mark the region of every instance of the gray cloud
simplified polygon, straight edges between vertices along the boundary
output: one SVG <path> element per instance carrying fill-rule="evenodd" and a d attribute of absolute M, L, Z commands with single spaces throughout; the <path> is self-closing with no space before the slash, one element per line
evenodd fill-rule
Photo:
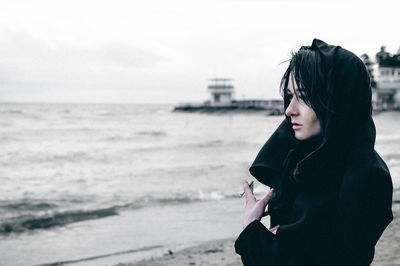
<path fill-rule="evenodd" d="M 157 66 L 160 62 L 166 61 L 166 58 L 156 53 L 146 49 L 127 44 L 115 43 L 107 43 L 94 47 L 89 48 L 80 46 L 69 45 L 64 43 L 60 45 L 50 43 L 23 32 L 8 32 L 8 35 L 3 35 L 0 41 L 0 81 L 1 86 L 0 90 L 6 86 L 32 86 L 37 85 L 44 86 L 67 85 L 82 84 L 87 79 L 95 78 L 99 71 L 103 71 L 109 69 L 117 70 L 122 69 L 134 71 L 137 70 L 150 69 Z"/>
<path fill-rule="evenodd" d="M 161 62 L 167 59 L 157 54 L 144 49 L 125 44 L 115 43 L 109 43 L 102 46 L 95 50 L 89 52 L 90 61 L 94 63 L 101 64 L 108 66 L 113 66 L 131 68 L 149 68 L 157 66 Z"/>

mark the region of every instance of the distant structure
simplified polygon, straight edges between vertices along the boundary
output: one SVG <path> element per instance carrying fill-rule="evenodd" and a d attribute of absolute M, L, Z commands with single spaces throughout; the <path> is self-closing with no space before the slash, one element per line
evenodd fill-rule
<path fill-rule="evenodd" d="M 371 60 L 367 54 L 361 55 L 361 58 L 366 66 L 371 77 L 372 99 L 373 107 L 374 111 L 396 110 L 400 110 L 400 47 L 396 54 L 392 55 L 386 51 L 386 47 L 382 46 L 380 50 L 375 57 L 376 63 Z"/>
<path fill-rule="evenodd" d="M 386 47 L 382 46 L 380 51 L 376 55 L 376 61 L 378 64 L 378 71 L 375 85 L 374 96 L 374 108 L 379 111 L 382 110 L 396 110 L 400 109 L 400 47 L 396 54 L 392 55 L 386 51 Z"/>
<path fill-rule="evenodd" d="M 208 87 L 208 91 L 210 92 L 211 96 L 211 100 L 210 102 L 211 106 L 226 106 L 231 104 L 234 92 L 234 88 L 232 84 L 233 79 L 219 78 L 213 78 L 215 79 L 211 79 L 211 83 Z"/>
<path fill-rule="evenodd" d="M 210 80 L 210 83 L 207 87 L 211 97 L 209 100 L 201 104 L 181 104 L 175 107 L 173 111 L 197 112 L 234 111 L 265 111 L 269 115 L 278 115 L 283 114 L 284 110 L 283 100 L 265 100 L 259 99 L 239 100 L 235 100 L 234 92 L 233 80 L 225 78 L 215 78 Z"/>
<path fill-rule="evenodd" d="M 397 52 L 393 55 L 386 51 L 386 47 L 382 46 L 380 50 L 375 56 L 376 64 L 366 53 L 360 56 L 366 66 L 371 78 L 372 96 L 373 111 L 400 110 L 400 47 Z M 200 104 L 181 104 L 175 107 L 173 111 L 200 112 L 230 111 L 234 110 L 241 111 L 264 111 L 270 115 L 279 115 L 284 113 L 284 105 L 283 100 L 265 100 L 261 99 L 235 100 L 234 91 L 233 80 L 225 78 L 215 78 L 210 80 L 210 84 L 207 86 L 211 99 Z"/>

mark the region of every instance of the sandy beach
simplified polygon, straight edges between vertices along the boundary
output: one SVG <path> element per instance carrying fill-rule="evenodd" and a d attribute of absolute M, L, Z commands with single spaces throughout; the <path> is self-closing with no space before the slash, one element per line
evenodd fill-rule
<path fill-rule="evenodd" d="M 240 258 L 234 251 L 234 239 L 224 239 L 220 240 L 207 242 L 197 246 L 184 249 L 177 252 L 172 251 L 162 256 L 139 261 L 132 263 L 120 263 L 116 266 L 139 266 L 152 265 L 156 266 L 167 265 L 181 266 L 188 265 L 229 265 L 231 266 L 242 265 Z"/>
<path fill-rule="evenodd" d="M 156 266 L 160 265 L 181 266 L 186 265 L 219 266 L 223 265 L 230 266 L 242 265 L 240 258 L 235 252 L 233 247 L 235 239 L 224 239 L 216 241 L 207 242 L 197 246 L 184 249 L 176 252 L 172 250 L 160 257 L 156 257 L 136 262 L 120 263 L 116 266 L 143 266 L 152 265 Z M 397 200 L 393 205 L 394 218 L 392 222 L 385 231 L 383 235 L 377 244 L 375 256 L 372 265 L 377 266 L 391 266 L 400 265 L 400 253 L 398 252 L 400 245 L 400 221 L 399 217 L 400 213 L 400 204 Z"/>

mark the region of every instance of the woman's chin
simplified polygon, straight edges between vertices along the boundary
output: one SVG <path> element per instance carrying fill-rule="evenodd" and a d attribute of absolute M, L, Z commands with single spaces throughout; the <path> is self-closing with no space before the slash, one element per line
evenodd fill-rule
<path fill-rule="evenodd" d="M 314 136 L 315 135 L 305 134 L 303 133 L 305 132 L 296 131 L 295 134 L 295 138 L 300 141 L 306 140 Z"/>
<path fill-rule="evenodd" d="M 303 136 L 305 135 L 300 132 L 296 131 L 295 133 L 295 137 L 296 139 L 301 141 L 302 140 L 308 139 L 307 138 L 307 136 Z"/>

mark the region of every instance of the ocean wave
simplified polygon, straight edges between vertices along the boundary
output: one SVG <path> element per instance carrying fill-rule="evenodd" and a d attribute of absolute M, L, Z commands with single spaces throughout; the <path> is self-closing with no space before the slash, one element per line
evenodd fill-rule
<path fill-rule="evenodd" d="M 141 131 L 137 132 L 138 135 L 142 135 L 157 136 L 166 136 L 167 134 L 166 132 L 162 131 Z"/>
<path fill-rule="evenodd" d="M 156 137 L 163 136 L 167 136 L 167 133 L 163 131 L 141 131 L 139 132 L 138 132 L 134 135 L 131 136 L 117 135 L 104 138 L 104 141 L 108 142 L 123 141 L 131 141 L 136 139 L 138 135 L 141 136 L 151 136 Z"/>
<path fill-rule="evenodd" d="M 12 110 L 0 110 L 0 114 L 23 114 L 23 111 L 21 110 L 16 110 L 10 109 Z"/>
<path fill-rule="evenodd" d="M 130 141 L 135 139 L 133 137 L 121 136 L 112 136 L 110 137 L 104 138 L 104 141 L 109 142 L 124 141 Z"/>
<path fill-rule="evenodd" d="M 180 147 L 201 148 L 205 148 L 224 147 L 239 147 L 246 146 L 244 147 L 258 146 L 259 144 L 260 143 L 255 143 L 248 141 L 238 140 L 234 140 L 228 141 L 220 139 L 216 139 L 214 140 L 208 140 L 203 142 L 189 143 L 178 146 Z"/>
<path fill-rule="evenodd" d="M 108 117 L 118 115 L 114 112 L 100 112 L 102 113 L 98 113 L 95 115 L 99 116 Z"/>
<path fill-rule="evenodd" d="M 22 201 L 12 202 L 4 202 L 0 201 L 0 208 L 3 209 L 10 210 L 23 211 L 27 210 L 32 211 L 37 211 L 53 209 L 57 208 L 57 205 L 55 204 L 44 202 L 31 202 L 23 200 Z"/>
<path fill-rule="evenodd" d="M 393 188 L 392 203 L 395 204 L 399 204 L 400 202 L 400 187 L 395 187 Z"/>
<path fill-rule="evenodd" d="M 201 200 L 221 200 L 227 197 L 226 196 L 221 193 L 217 191 L 213 191 L 208 193 L 203 193 L 205 192 L 200 191 L 198 195 L 198 198 Z"/>
<path fill-rule="evenodd" d="M 19 233 L 39 229 L 47 229 L 58 226 L 62 226 L 73 223 L 81 221 L 96 219 L 117 215 L 118 213 L 115 207 L 102 209 L 92 210 L 83 211 L 85 210 L 72 211 L 68 211 L 59 213 L 55 213 L 46 215 L 24 215 L 7 219 L 1 222 L 0 227 L 0 235 L 7 235 L 11 233 Z"/>
<path fill-rule="evenodd" d="M 182 152 L 186 152 L 189 148 L 191 153 L 195 149 L 204 150 L 202 149 L 217 148 L 227 148 L 236 149 L 252 147 L 259 147 L 259 143 L 248 141 L 228 141 L 217 139 L 216 140 L 189 142 L 184 143 L 180 142 L 176 143 L 170 142 L 155 142 L 149 141 L 141 143 L 135 147 L 129 147 L 124 150 L 130 152 L 139 153 L 143 152 L 147 153 L 167 151 L 173 151 L 174 153 L 183 150 Z M 114 141 L 120 141 L 137 140 L 132 138 L 117 137 L 106 138 L 105 141 L 111 142 Z M 135 144 L 139 144 L 136 141 Z"/>
<path fill-rule="evenodd" d="M 233 194 L 224 194 L 219 191 L 213 191 L 203 192 L 202 190 L 190 193 L 179 193 L 173 194 L 169 197 L 161 197 L 159 198 L 151 196 L 145 196 L 138 199 L 132 202 L 119 207 L 122 208 L 130 209 L 134 208 L 135 209 L 144 207 L 155 206 L 171 205 L 180 204 L 186 204 L 203 201 L 215 201 L 232 198 L 235 198 L 239 195 Z"/>
<path fill-rule="evenodd" d="M 133 210 L 142 208 L 147 207 L 152 207 L 168 205 L 174 205 L 192 203 L 201 200 L 198 198 L 194 198 L 194 197 L 179 195 L 181 196 L 174 196 L 161 198 L 157 198 L 152 196 L 145 196 L 137 199 L 131 202 L 117 206 L 118 210 Z"/>
<path fill-rule="evenodd" d="M 219 139 L 215 140 L 206 141 L 202 143 L 200 143 L 188 144 L 188 146 L 200 147 L 201 148 L 216 147 L 221 146 L 223 143 L 223 141 Z"/>
<path fill-rule="evenodd" d="M 21 164 L 26 163 L 30 164 L 35 163 L 49 163 L 62 162 L 79 163 L 83 161 L 94 161 L 98 160 L 103 161 L 107 159 L 105 156 L 98 156 L 98 154 L 91 153 L 84 151 L 68 151 L 66 152 L 51 153 L 45 152 L 40 152 L 29 154 L 24 154 L 18 157 L 14 164 Z M 19 154 L 8 154 L 8 156 L 17 155 Z M 12 161 L 12 157 L 7 161 Z"/>
<path fill-rule="evenodd" d="M 12 233 L 21 233 L 40 229 L 44 230 L 66 225 L 82 221 L 99 219 L 111 216 L 117 215 L 122 211 L 129 211 L 145 208 L 170 205 L 188 204 L 203 201 L 217 201 L 231 198 L 235 198 L 239 195 L 235 195 L 224 194 L 218 191 L 209 191 L 207 192 L 199 191 L 188 193 L 176 193 L 166 197 L 156 197 L 149 195 L 142 196 L 130 202 L 99 209 L 89 210 L 56 211 L 57 205 L 52 203 L 42 202 L 30 203 L 26 201 L 10 203 L 3 202 L 0 206 L 0 208 L 7 209 L 17 210 L 20 215 L 0 220 L 0 235 L 8 235 Z"/>
<path fill-rule="evenodd" d="M 383 134 L 385 135 L 381 135 L 377 136 L 376 140 L 377 144 L 381 144 L 394 143 L 398 142 L 400 139 L 400 138 L 398 134 Z"/>
<path fill-rule="evenodd" d="M 388 166 L 388 167 L 392 167 L 400 165 L 400 154 L 392 153 L 394 154 L 387 154 L 383 155 L 383 157 L 386 162 Z"/>

